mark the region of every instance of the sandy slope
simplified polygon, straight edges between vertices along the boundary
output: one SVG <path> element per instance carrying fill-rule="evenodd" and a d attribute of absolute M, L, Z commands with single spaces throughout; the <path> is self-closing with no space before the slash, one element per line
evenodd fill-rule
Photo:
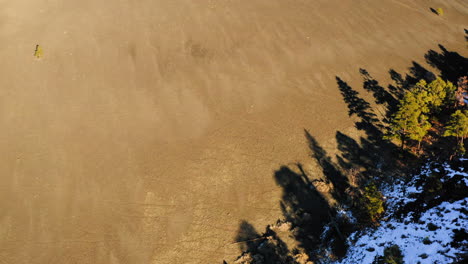
<path fill-rule="evenodd" d="M 81 0 L 0 0 L 0 57 L 2 62 L 0 84 L 0 263 L 220 263 L 223 258 L 230 260 L 238 253 L 238 245 L 232 244 L 240 220 L 245 219 L 262 231 L 264 226 L 282 216 L 278 204 L 281 194 L 272 177 L 280 165 L 301 160 L 309 170 L 314 170 L 303 134 L 304 127 L 331 151 L 336 130 L 345 130 L 352 125 L 335 82 L 336 74 L 358 90 L 363 85 L 357 69 L 363 67 L 385 84 L 389 67 L 404 72 L 413 59 L 422 62 L 424 53 L 440 43 L 467 56 L 462 29 L 468 28 L 468 6 L 465 1 L 343 0 L 139 0 Z M 32 56 L 37 43 L 43 46 L 45 57 L 39 61 Z M 444 6 L 446 15 L 442 18 L 430 13 L 429 7 Z"/>

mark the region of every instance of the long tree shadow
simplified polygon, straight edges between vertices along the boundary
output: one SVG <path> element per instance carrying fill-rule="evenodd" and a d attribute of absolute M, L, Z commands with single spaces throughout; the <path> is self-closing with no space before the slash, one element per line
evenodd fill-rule
<path fill-rule="evenodd" d="M 341 154 L 337 156 L 338 163 L 340 167 L 346 170 L 350 170 L 364 168 L 369 168 L 373 166 L 373 160 L 369 156 L 370 152 L 366 151 L 361 147 L 362 143 L 363 142 L 359 143 L 354 139 L 346 135 L 339 131 L 336 131 L 336 138 L 339 150 Z M 361 137 L 361 141 L 363 140 Z"/>
<path fill-rule="evenodd" d="M 389 92 L 393 95 L 396 100 L 398 100 L 402 98 L 405 92 L 422 79 L 427 80 L 425 81 L 430 82 L 436 78 L 433 72 L 429 71 L 418 63 L 413 61 L 412 66 L 408 68 L 410 74 L 405 74 L 404 79 L 402 75 L 393 69 L 390 69 L 389 72 L 390 77 L 395 83 L 395 85 L 390 84 L 388 87 Z"/>
<path fill-rule="evenodd" d="M 297 164 L 298 174 L 285 165 L 276 171 L 274 176 L 277 184 L 283 188 L 283 196 L 280 204 L 285 220 L 291 223 L 293 227 L 292 235 L 297 242 L 299 247 L 303 249 L 315 261 L 323 250 L 325 246 L 331 248 L 334 254 L 341 257 L 345 254 L 346 250 L 345 236 L 349 233 L 343 233 L 335 222 L 336 211 L 322 195 L 317 190 L 315 186 L 304 173 L 300 164 Z M 322 237 L 326 225 L 332 222 L 334 224 L 332 230 L 327 237 Z"/>
<path fill-rule="evenodd" d="M 274 231 L 267 227 L 266 233 L 261 234 L 249 223 L 245 220 L 240 223 L 237 235 L 234 241 L 239 244 L 239 248 L 244 253 L 237 259 L 236 263 L 288 263 L 295 263 L 293 259 L 290 255 L 286 243 L 281 240 Z"/>
<path fill-rule="evenodd" d="M 379 84 L 379 82 L 372 77 L 366 69 L 360 68 L 360 73 L 364 80 L 363 84 L 363 88 L 372 94 L 374 98 L 376 103 L 381 105 L 385 105 L 384 122 L 388 123 L 390 118 L 392 114 L 396 111 L 398 102 L 392 93 Z"/>
<path fill-rule="evenodd" d="M 301 230 L 297 233 L 296 238 L 300 242 L 302 247 L 309 249 L 314 245 L 318 243 L 318 239 L 322 231 L 323 225 L 329 220 L 330 210 L 328 203 L 316 190 L 314 186 L 305 175 L 299 174 L 284 166 L 275 172 L 274 177 L 277 184 L 283 188 L 283 195 L 280 204 L 285 219 L 290 222 L 295 226 L 302 226 Z"/>
<path fill-rule="evenodd" d="M 362 68 L 360 68 L 360 72 L 362 77 L 363 77 L 364 81 L 363 85 L 364 89 L 372 93 L 375 99 L 377 104 L 386 104 L 390 106 L 395 106 L 397 102 L 393 95 L 383 87 L 379 84 L 379 82 L 372 77 L 368 71 Z"/>
<path fill-rule="evenodd" d="M 320 245 L 325 244 L 321 237 L 325 227 L 332 219 L 335 215 L 337 211 L 330 207 L 327 201 L 316 189 L 312 181 L 308 178 L 300 164 L 297 164 L 296 172 L 286 166 L 280 167 L 274 174 L 274 178 L 276 182 L 283 190 L 282 198 L 280 205 L 285 222 L 291 224 L 291 236 L 297 242 L 297 246 L 314 259 L 320 250 Z M 289 250 L 285 242 L 281 240 L 274 230 L 267 225 L 265 233 L 261 234 L 255 230 L 253 226 L 246 221 L 242 221 L 235 240 L 243 254 L 238 259 L 236 263 L 296 263 Z M 329 244 L 335 248 L 345 248 L 345 241 L 329 236 L 326 244 Z"/>
<path fill-rule="evenodd" d="M 347 178 L 342 174 L 337 165 L 333 162 L 331 157 L 327 153 L 320 145 L 314 137 L 306 130 L 304 130 L 305 136 L 308 142 L 309 147 L 312 153 L 312 157 L 316 160 L 317 164 L 321 167 L 323 174 L 327 180 L 332 183 L 334 188 L 332 194 L 335 199 L 340 202 L 344 200 L 344 196 L 345 190 L 349 187 L 349 183 Z"/>
<path fill-rule="evenodd" d="M 463 75 L 466 75 L 468 71 L 468 59 L 462 56 L 458 52 L 449 51 L 442 45 L 438 44 L 441 51 L 442 52 L 438 52 L 433 50 L 428 51 L 425 55 L 425 58 L 428 64 L 440 71 L 440 74 L 443 79 L 451 81 L 452 83 L 456 83 L 458 78 Z"/>
<path fill-rule="evenodd" d="M 344 102 L 348 105 L 348 115 L 351 116 L 356 115 L 360 120 L 355 123 L 356 128 L 365 132 L 369 139 L 374 141 L 378 141 L 382 139 L 383 134 L 381 130 L 383 127 L 373 110 L 371 106 L 367 101 L 360 97 L 358 92 L 351 87 L 344 81 L 340 77 L 336 76 L 338 87 L 343 97 Z"/>
<path fill-rule="evenodd" d="M 332 184 L 332 188 L 328 191 L 337 202 L 339 206 L 347 207 L 355 215 L 359 215 L 360 208 L 355 207 L 356 189 L 355 185 L 350 184 L 348 176 L 345 172 L 356 168 L 357 164 L 363 165 L 364 160 L 358 160 L 361 149 L 355 141 L 347 137 L 349 145 L 343 148 L 343 152 L 349 152 L 343 156 L 345 157 L 337 156 L 338 164 L 334 162 L 332 158 L 309 132 L 305 130 L 305 136 L 308 142 L 312 156 L 320 167 L 327 182 Z M 335 256 L 339 258 L 345 255 L 347 248 L 346 238 L 353 231 L 354 227 L 350 223 L 350 219 L 336 213 L 335 207 L 329 209 L 334 213 L 329 215 L 329 220 L 333 228 L 329 229 L 328 232 L 323 234 L 322 240 L 322 244 L 330 248 Z"/>
<path fill-rule="evenodd" d="M 411 75 L 407 75 L 408 82 L 412 85 L 416 83 L 421 80 L 426 80 L 424 81 L 430 82 L 436 79 L 436 78 L 435 74 L 431 71 L 430 71 L 418 63 L 414 61 L 413 60 L 412 65 L 409 69 L 409 71 Z"/>
<path fill-rule="evenodd" d="M 360 97 L 358 92 L 351 88 L 347 83 L 343 81 L 340 77 L 336 76 L 336 78 L 339 88 L 344 100 L 348 107 L 348 115 L 351 116 L 356 115 L 362 119 L 370 123 L 374 122 L 376 119 L 376 115 L 370 112 L 371 106 L 369 103 Z"/>
<path fill-rule="evenodd" d="M 388 87 L 390 92 L 396 99 L 400 99 L 403 97 L 404 93 L 408 88 L 410 85 L 407 79 L 408 78 L 403 78 L 403 76 L 399 73 L 393 69 L 390 69 L 389 72 L 390 78 L 394 81 L 395 85 L 391 84 L 390 83 Z"/>
<path fill-rule="evenodd" d="M 256 246 L 260 240 L 261 241 L 265 239 L 263 235 L 259 234 L 256 230 L 251 224 L 244 220 L 239 224 L 239 229 L 237 235 L 235 239 L 235 242 L 239 243 L 240 251 L 245 252 L 255 248 L 255 244 Z"/>
<path fill-rule="evenodd" d="M 339 90 L 340 90 L 344 101 L 348 107 L 350 116 L 355 115 L 359 118 L 355 123 L 356 128 L 365 132 L 365 137 L 360 137 L 359 142 L 349 136 L 338 131 L 336 134 L 336 139 L 340 153 L 336 157 L 339 166 L 335 166 L 346 174 L 348 178 L 351 177 L 352 183 L 352 188 L 348 192 L 360 187 L 367 181 L 381 175 L 388 169 L 394 169 L 400 166 L 401 164 L 396 157 L 400 152 L 399 148 L 391 142 L 384 140 L 384 134 L 385 127 L 375 113 L 370 103 L 363 99 L 356 90 L 355 90 L 339 77 L 336 77 Z M 390 117 L 396 106 L 396 99 L 375 81 L 365 69 L 361 69 L 360 71 L 364 78 L 364 85 L 368 86 L 368 90 L 378 92 L 374 94 L 375 99 L 388 102 L 394 106 L 388 108 L 387 113 L 381 115 L 385 117 Z M 400 84 L 405 84 L 409 82 L 407 77 L 404 81 L 401 75 L 394 71 L 392 71 L 393 77 Z M 395 93 L 400 93 L 402 88 L 399 88 Z M 404 152 L 400 154 L 406 155 Z"/>

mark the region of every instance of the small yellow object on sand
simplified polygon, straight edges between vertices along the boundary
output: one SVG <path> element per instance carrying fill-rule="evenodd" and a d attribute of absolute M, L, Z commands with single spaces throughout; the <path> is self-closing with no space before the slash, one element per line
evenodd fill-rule
<path fill-rule="evenodd" d="M 37 58 L 42 58 L 43 56 L 43 51 L 41 46 L 37 45 L 36 46 L 36 50 L 35 48 L 34 56 Z"/>

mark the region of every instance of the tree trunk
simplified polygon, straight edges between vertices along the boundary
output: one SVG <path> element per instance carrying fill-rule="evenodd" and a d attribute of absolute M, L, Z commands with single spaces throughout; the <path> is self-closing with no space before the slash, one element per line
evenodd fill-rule
<path fill-rule="evenodd" d="M 464 144 L 464 138 L 465 137 L 461 136 L 460 141 L 460 148 L 462 151 L 461 155 L 462 154 L 463 156 L 466 152 L 466 150 Z"/>

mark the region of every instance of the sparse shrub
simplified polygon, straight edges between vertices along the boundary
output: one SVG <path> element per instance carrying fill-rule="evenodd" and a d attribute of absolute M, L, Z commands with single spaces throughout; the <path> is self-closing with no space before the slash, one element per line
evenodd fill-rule
<path fill-rule="evenodd" d="M 403 264 L 404 262 L 402 253 L 398 245 L 392 245 L 390 246 L 385 248 L 384 251 L 384 255 L 382 256 L 376 256 L 372 264 Z"/>
<path fill-rule="evenodd" d="M 443 186 L 443 183 L 441 182 L 440 177 L 436 174 L 431 174 L 427 179 L 424 188 L 425 192 L 429 193 L 430 194 L 438 193 L 442 190 Z"/>
<path fill-rule="evenodd" d="M 425 237 L 422 242 L 423 242 L 423 244 L 427 245 L 432 244 L 432 241 L 428 238 L 430 237 Z"/>
<path fill-rule="evenodd" d="M 35 48 L 34 56 L 37 58 L 42 58 L 43 56 L 43 50 L 41 46 L 40 45 L 36 45 L 36 50 Z"/>
<path fill-rule="evenodd" d="M 453 232 L 454 233 L 452 237 L 453 239 L 453 241 L 449 244 L 453 247 L 458 248 L 462 246 L 464 244 L 466 245 L 467 240 L 468 242 L 468 234 L 465 229 L 454 229 Z"/>
<path fill-rule="evenodd" d="M 428 223 L 427 228 L 429 229 L 427 230 L 434 231 L 438 229 L 438 226 L 432 223 Z"/>

